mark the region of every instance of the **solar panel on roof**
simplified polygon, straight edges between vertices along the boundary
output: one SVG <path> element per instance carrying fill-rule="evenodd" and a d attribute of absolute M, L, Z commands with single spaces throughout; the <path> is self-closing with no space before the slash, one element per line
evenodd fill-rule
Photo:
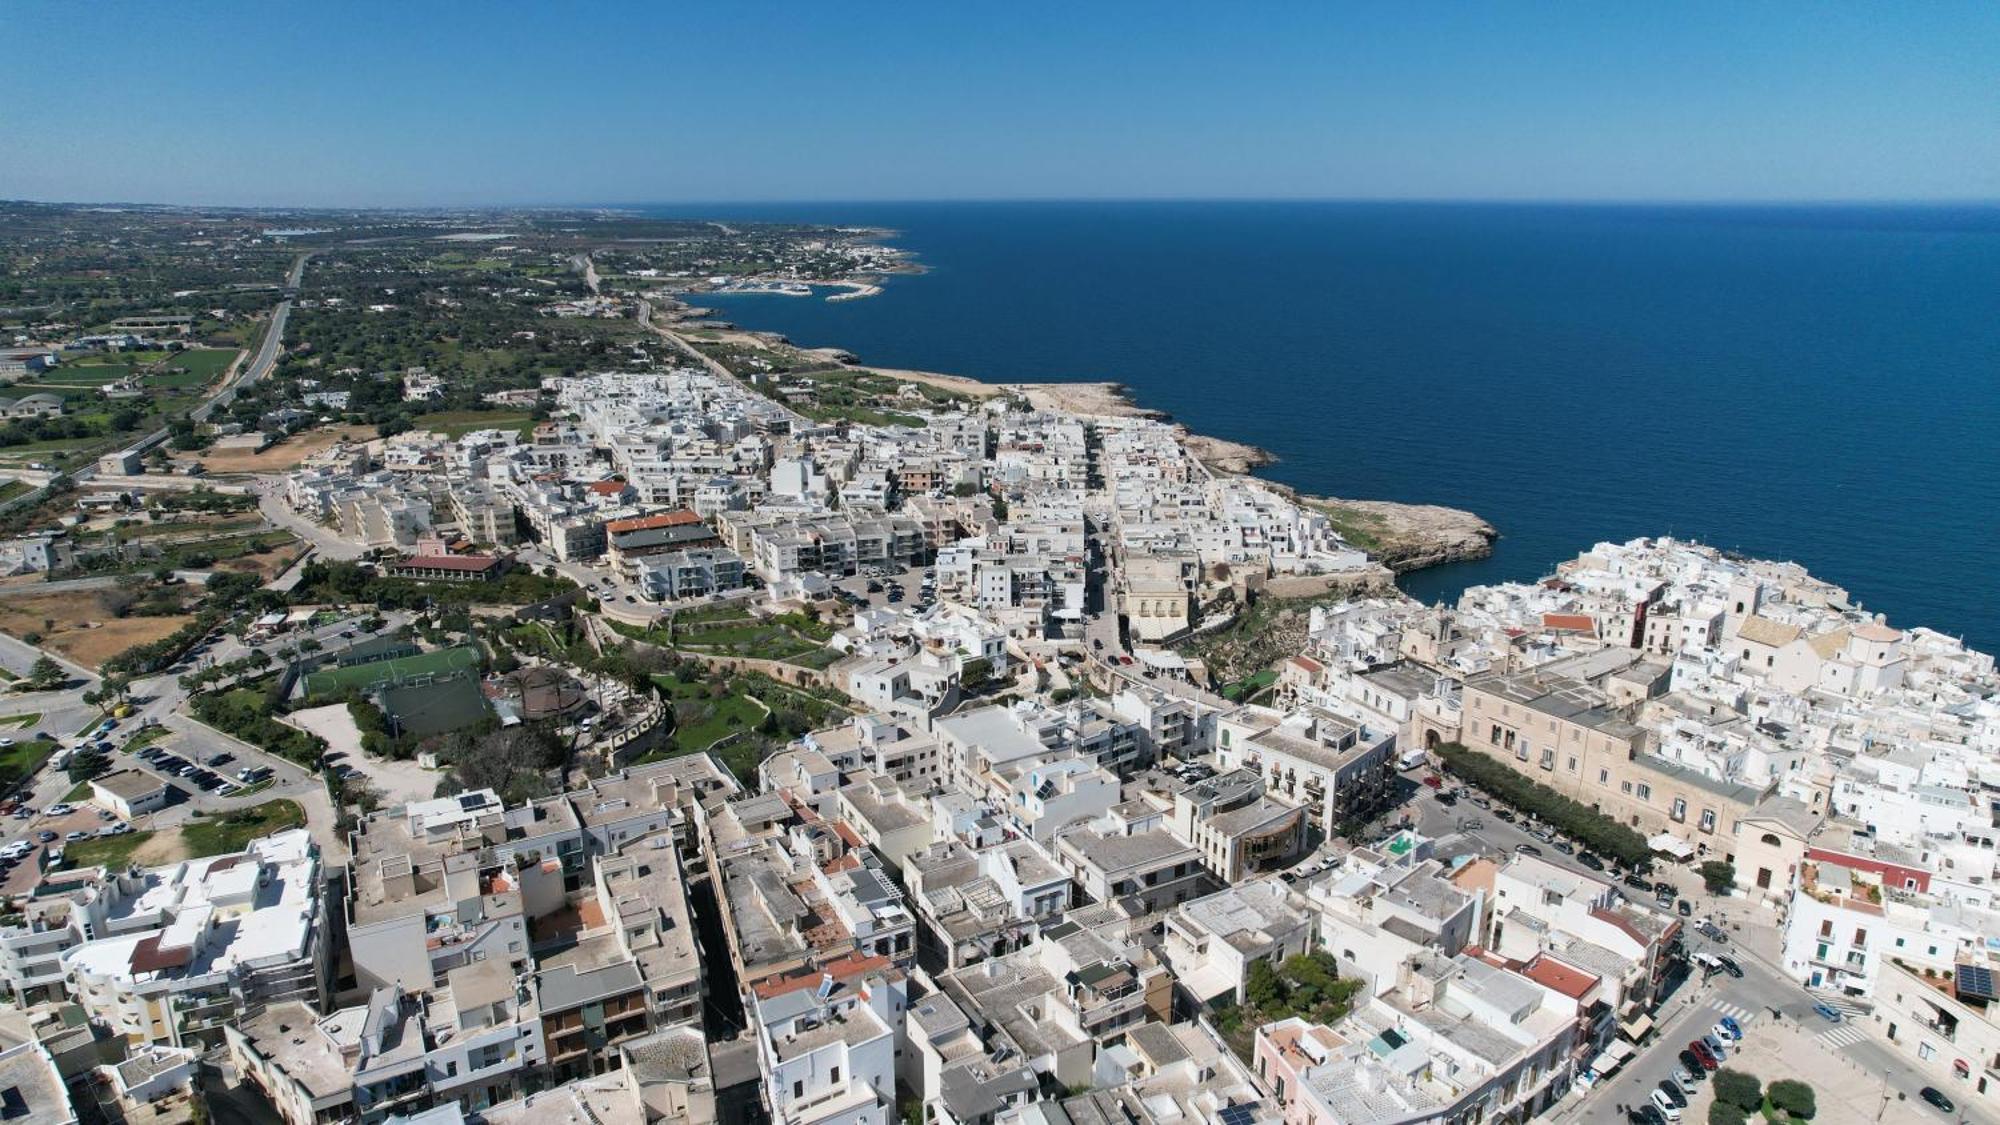
<path fill-rule="evenodd" d="M 2000 999 L 2000 992 L 1996 992 L 1995 974 L 1991 968 L 1983 966 L 1962 964 L 1955 967 L 1954 979 L 1958 994 L 1989 999 Z"/>
<path fill-rule="evenodd" d="M 1232 1105 L 1224 1108 L 1218 1116 L 1219 1125 L 1251 1125 L 1255 1117 L 1252 1107 L 1244 1105 Z"/>

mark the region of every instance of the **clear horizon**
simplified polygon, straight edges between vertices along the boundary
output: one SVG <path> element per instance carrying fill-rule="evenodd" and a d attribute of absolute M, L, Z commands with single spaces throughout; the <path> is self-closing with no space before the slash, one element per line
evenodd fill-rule
<path fill-rule="evenodd" d="M 2000 6 L 1960 2 L 1913 6 L 1694 3 L 1665 10 L 1590 7 L 1268 6 L 1227 14 L 1189 4 L 1013 5 L 1003 13 L 893 4 L 852 11 L 751 4 L 679 11 L 651 5 L 577 11 L 525 5 L 460 8 L 373 4 L 282 12 L 239 4 L 184 10 L 20 2 L 0 12 L 0 30 L 21 45 L 0 77 L 0 198 L 198 206 L 380 208 L 575 206 L 574 199 L 641 199 L 660 203 L 1226 201 L 1716 204 L 1979 204 L 2000 201 L 2000 131 L 1992 117 L 1991 60 L 2000 57 Z"/>

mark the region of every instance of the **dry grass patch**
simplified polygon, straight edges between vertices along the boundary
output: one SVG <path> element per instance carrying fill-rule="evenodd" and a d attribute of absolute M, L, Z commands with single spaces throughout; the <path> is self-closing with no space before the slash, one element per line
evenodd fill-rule
<path fill-rule="evenodd" d="M 261 451 L 237 450 L 208 451 L 198 456 L 207 473 L 215 474 L 269 473 L 290 470 L 309 457 L 330 448 L 343 439 L 353 442 L 366 442 L 377 437 L 373 427 L 356 425 L 327 427 L 295 435 Z"/>
<path fill-rule="evenodd" d="M 193 619 L 190 615 L 113 617 L 106 609 L 97 590 L 85 589 L 41 595 L 0 598 L 0 631 L 19 638 L 33 632 L 42 634 L 40 644 L 88 667 L 97 669 L 104 661 L 136 645 L 165 638 Z"/>

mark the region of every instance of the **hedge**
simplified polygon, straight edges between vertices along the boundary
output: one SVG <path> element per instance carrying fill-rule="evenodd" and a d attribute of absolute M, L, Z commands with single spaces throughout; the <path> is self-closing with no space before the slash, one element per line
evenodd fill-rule
<path fill-rule="evenodd" d="M 1544 823 L 1600 855 L 1633 867 L 1651 858 L 1651 850 L 1643 836 L 1628 827 L 1513 770 L 1507 765 L 1454 742 L 1434 748 L 1446 771 Z"/>

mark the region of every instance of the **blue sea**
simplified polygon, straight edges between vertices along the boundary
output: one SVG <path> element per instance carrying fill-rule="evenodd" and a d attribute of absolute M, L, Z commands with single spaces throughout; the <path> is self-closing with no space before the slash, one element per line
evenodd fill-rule
<path fill-rule="evenodd" d="M 1994 575 L 2000 536 L 2000 210 L 1990 208 L 1553 206 L 1213 202 L 1136 203 L 818 204 L 657 207 L 658 215 L 866 224 L 891 228 L 930 272 L 889 281 L 882 296 L 846 302 L 747 295 L 703 300 L 742 325 L 855 352 L 866 362 L 1006 381 L 1115 380 L 1198 431 L 1263 446 L 1280 459 L 1263 474 L 1313 494 L 1447 504 L 1477 511 L 1503 533 L 1491 559 L 1415 573 L 1403 585 L 1424 600 L 1452 599 L 1468 584 L 1537 577 L 1599 540 L 1669 533 L 1756 555 L 1796 560 L 1902 625 L 1926 624 L 2000 651 L 2000 605 Z"/>

